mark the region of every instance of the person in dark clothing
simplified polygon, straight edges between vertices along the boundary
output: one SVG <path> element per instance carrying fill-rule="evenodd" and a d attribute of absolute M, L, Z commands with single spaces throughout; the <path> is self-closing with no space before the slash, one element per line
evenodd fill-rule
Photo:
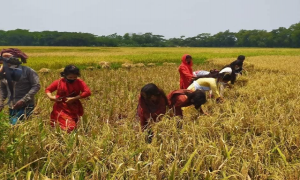
<path fill-rule="evenodd" d="M 239 55 L 237 59 L 237 60 L 234 61 L 228 65 L 223 68 L 223 69 L 227 67 L 230 67 L 232 69 L 231 76 L 231 84 L 234 84 L 236 80 L 236 76 L 239 74 L 242 74 L 243 67 L 243 63 L 245 59 L 245 56 L 243 55 Z"/>
<path fill-rule="evenodd" d="M 1 51 L 1 57 L 0 64 L 4 64 L 0 69 L 1 88 L 0 99 L 0 111 L 2 111 L 5 105 L 4 101 L 9 97 L 8 106 L 9 104 L 9 112 L 10 124 L 14 125 L 20 120 L 27 118 L 32 114 L 35 104 L 34 97 L 36 93 L 40 90 L 39 78 L 36 72 L 32 69 L 28 67 L 22 65 L 18 58 L 21 58 L 22 62 L 26 63 L 27 56 L 24 53 L 17 49 L 6 49 Z M 9 73 L 12 76 L 8 76 L 8 71 Z"/>

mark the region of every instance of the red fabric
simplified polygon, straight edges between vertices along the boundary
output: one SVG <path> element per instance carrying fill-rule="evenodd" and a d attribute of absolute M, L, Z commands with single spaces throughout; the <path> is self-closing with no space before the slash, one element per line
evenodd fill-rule
<path fill-rule="evenodd" d="M 174 110 L 175 112 L 175 116 L 183 116 L 182 109 L 180 108 L 185 107 L 192 105 L 192 103 L 188 101 L 188 99 L 186 95 L 184 94 L 187 92 L 192 93 L 193 91 L 182 89 L 178 90 L 175 90 L 168 94 L 167 98 L 170 105 Z"/>
<path fill-rule="evenodd" d="M 152 118 L 154 122 L 158 121 L 158 116 L 166 113 L 166 107 L 168 106 L 167 101 L 163 96 L 160 96 L 157 103 L 154 103 L 150 101 L 146 100 L 140 95 L 139 97 L 138 114 L 139 118 L 140 116 L 140 123 L 143 130 L 146 128 L 149 122 L 149 119 Z"/>
<path fill-rule="evenodd" d="M 53 110 L 51 113 L 51 125 L 54 127 L 55 123 L 59 123 L 60 127 L 64 130 L 66 130 L 69 132 L 75 129 L 80 116 L 82 116 L 84 112 L 80 100 L 75 100 L 74 102 L 70 103 L 66 103 L 66 97 L 74 97 L 79 95 L 83 98 L 87 97 L 91 95 L 90 89 L 88 87 L 85 83 L 85 82 L 80 79 L 78 79 L 72 83 L 67 83 L 64 77 L 60 79 L 55 81 L 50 85 L 46 88 L 45 92 L 47 93 L 49 92 L 51 93 L 57 90 L 56 98 L 62 98 L 62 102 L 55 102 L 53 106 Z"/>
<path fill-rule="evenodd" d="M 16 48 L 10 48 L 8 49 L 3 49 L 0 53 L 2 57 L 3 52 L 4 53 L 9 53 L 13 55 L 13 56 L 17 58 L 21 58 L 21 61 L 24 63 L 26 63 L 26 58 L 27 60 L 28 56 L 20 50 Z"/>
<path fill-rule="evenodd" d="M 192 66 L 193 64 L 192 59 L 189 65 L 186 61 L 186 56 L 189 54 L 185 54 L 182 58 L 182 62 L 178 69 L 180 74 L 180 89 L 187 89 L 189 86 L 193 76 Z"/>

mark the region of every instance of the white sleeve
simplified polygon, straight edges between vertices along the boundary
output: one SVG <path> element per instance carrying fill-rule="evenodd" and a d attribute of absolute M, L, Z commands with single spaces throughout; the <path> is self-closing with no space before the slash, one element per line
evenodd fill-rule
<path fill-rule="evenodd" d="M 218 73 L 227 73 L 231 74 L 232 72 L 232 71 L 231 67 L 227 67 L 223 69 Z"/>

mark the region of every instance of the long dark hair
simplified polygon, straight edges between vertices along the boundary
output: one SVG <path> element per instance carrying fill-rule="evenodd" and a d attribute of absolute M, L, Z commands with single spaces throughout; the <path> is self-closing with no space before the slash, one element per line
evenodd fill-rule
<path fill-rule="evenodd" d="M 168 101 L 166 96 L 163 90 L 158 87 L 153 83 L 148 83 L 150 84 L 146 84 L 141 90 L 141 94 L 143 98 L 150 99 L 152 95 L 159 97 L 159 96 L 163 97 L 167 105 L 168 103 Z"/>
<path fill-rule="evenodd" d="M 70 74 L 74 74 L 78 76 L 80 76 L 80 72 L 79 68 L 75 67 L 77 66 L 71 65 L 69 65 L 65 67 L 63 72 L 60 73 L 62 77 L 65 77 Z"/>
<path fill-rule="evenodd" d="M 188 98 L 188 101 L 192 103 L 195 107 L 195 109 L 199 109 L 203 103 L 204 104 L 205 104 L 207 100 L 206 101 L 206 96 L 205 92 L 204 92 L 200 90 L 197 90 L 193 92 L 185 92 L 185 94 Z"/>

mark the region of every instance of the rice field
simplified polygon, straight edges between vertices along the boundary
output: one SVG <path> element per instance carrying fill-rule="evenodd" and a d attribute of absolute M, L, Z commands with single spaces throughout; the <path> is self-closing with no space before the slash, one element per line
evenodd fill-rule
<path fill-rule="evenodd" d="M 93 47 L 95 48 L 87 47 L 16 47 L 26 52 L 29 57 L 27 65 L 37 70 L 43 68 L 56 69 L 60 69 L 72 62 L 83 69 L 90 66 L 99 67 L 99 62 L 105 61 L 112 63 L 112 68 L 115 69 L 119 68 L 124 63 L 154 63 L 159 66 L 165 62 L 180 64 L 181 55 L 188 53 L 192 55 L 194 63 L 199 64 L 203 63 L 204 61 L 219 58 L 231 58 L 231 60 L 236 58 L 238 54 L 244 54 L 248 57 L 259 56 L 300 56 L 300 52 L 299 49 L 275 48 L 182 48 L 128 48 L 124 47 L 120 48 L 116 47 Z M 10 47 L 1 47 L 5 49 Z"/>
<path fill-rule="evenodd" d="M 12 126 L 8 123 L 6 108 L 0 115 L 0 179 L 249 179 L 287 179 L 294 180 L 300 178 L 300 116 L 299 89 L 300 49 L 219 48 L 126 48 L 18 47 L 29 55 L 28 65 L 36 70 L 48 67 L 51 71 L 47 73 L 39 73 L 42 87 L 37 96 L 37 106 L 31 119 Z M 163 88 L 166 94 L 179 88 L 179 74 L 177 70 L 181 57 L 185 53 L 191 54 L 194 60 L 193 70 L 220 68 L 234 60 L 239 54 L 246 55 L 244 74 L 237 81 L 232 89 L 225 89 L 224 103 L 218 105 L 214 100 L 210 100 L 202 107 L 211 116 L 200 116 L 193 107 L 184 109 L 184 119 L 173 118 L 166 115 L 161 121 L 151 125 L 155 135 L 151 144 L 145 142 L 146 132 L 141 132 L 136 114 L 136 110 L 139 92 L 143 85 L 152 82 Z M 51 82 L 60 77 L 59 70 L 69 63 L 81 66 L 81 78 L 89 85 L 93 96 L 82 101 L 85 111 L 77 130 L 69 134 L 59 129 L 50 127 L 50 114 L 53 103 L 46 97 L 44 90 Z M 121 68 L 122 63 L 142 63 L 146 66 L 128 68 Z M 112 64 L 111 69 L 103 69 L 98 65 L 102 60 Z M 178 122 L 183 125 L 181 129 L 177 127 Z M 154 67 L 146 65 L 154 62 Z"/>

